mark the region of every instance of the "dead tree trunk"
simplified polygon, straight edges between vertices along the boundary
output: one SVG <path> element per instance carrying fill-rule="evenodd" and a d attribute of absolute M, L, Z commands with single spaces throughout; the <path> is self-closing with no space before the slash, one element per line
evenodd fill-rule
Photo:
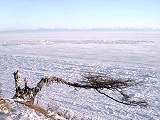
<path fill-rule="evenodd" d="M 17 71 L 12 74 L 14 74 L 15 84 L 16 91 L 17 93 L 19 89 L 20 91 L 20 77 L 19 70 L 17 70 Z"/>
<path fill-rule="evenodd" d="M 145 107 L 149 104 L 144 100 L 131 100 L 130 96 L 123 92 L 123 90 L 132 86 L 135 86 L 141 83 L 142 82 L 137 82 L 131 79 L 127 79 L 113 78 L 105 76 L 88 74 L 84 76 L 83 75 L 83 80 L 77 83 L 74 83 L 70 82 L 58 77 L 50 77 L 42 78 L 37 84 L 37 86 L 32 88 L 28 87 L 26 79 L 25 82 L 25 86 L 22 90 L 17 82 L 20 80 L 16 78 L 18 77 L 16 75 L 15 79 L 16 77 L 15 82 L 17 88 L 18 86 L 18 91 L 16 87 L 16 93 L 14 97 L 25 99 L 23 100 L 32 104 L 34 103 L 34 100 L 38 92 L 41 91 L 41 90 L 44 85 L 48 85 L 55 82 L 59 83 L 64 84 L 78 88 L 93 89 L 97 91 L 98 93 L 102 94 L 111 99 L 119 103 L 127 105 L 136 106 L 141 106 Z M 105 89 L 110 90 L 114 92 L 118 92 L 122 99 L 118 100 L 117 99 L 112 97 L 104 92 Z"/>

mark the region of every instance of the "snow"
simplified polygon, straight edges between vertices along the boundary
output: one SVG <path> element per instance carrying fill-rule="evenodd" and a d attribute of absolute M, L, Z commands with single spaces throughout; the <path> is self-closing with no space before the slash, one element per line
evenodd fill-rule
<path fill-rule="evenodd" d="M 97 73 L 95 72 L 106 74 L 109 76 L 131 78 L 140 81 L 144 81 L 143 85 L 131 88 L 125 92 L 136 98 L 142 98 L 147 100 L 150 106 L 146 108 L 128 106 L 117 103 L 93 90 L 77 89 L 65 85 L 55 84 L 43 88 L 36 98 L 36 103 L 42 107 L 47 108 L 48 104 L 55 106 L 58 106 L 57 110 L 62 111 L 68 110 L 72 117 L 76 115 L 80 118 L 90 118 L 94 120 L 102 120 L 111 119 L 120 120 L 133 119 L 137 120 L 139 119 L 158 120 L 160 117 L 160 98 L 159 94 L 160 88 L 160 68 L 159 70 L 160 62 L 160 32 L 22 32 L 16 33 L 11 32 L 9 33 L 0 33 L 0 65 L 1 63 L 0 71 L 1 73 L 0 80 L 2 94 L 4 98 L 12 98 L 15 92 L 13 76 L 13 72 L 19 69 L 21 73 L 21 80 L 27 77 L 29 86 L 34 87 L 41 78 L 45 76 L 54 76 L 63 78 L 72 81 L 76 81 L 81 80 L 83 74 L 90 72 Z M 22 119 L 48 119 L 40 114 L 17 103 L 12 103 L 12 112 L 8 114 L 0 114 L 0 117 L 6 119 Z M 112 91 L 106 91 L 109 95 L 117 97 Z M 23 87 L 23 82 L 21 83 Z"/>

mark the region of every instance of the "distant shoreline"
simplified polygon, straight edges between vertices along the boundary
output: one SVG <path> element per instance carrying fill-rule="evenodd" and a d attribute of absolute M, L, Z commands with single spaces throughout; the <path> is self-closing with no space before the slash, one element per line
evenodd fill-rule
<path fill-rule="evenodd" d="M 54 29 L 32 29 L 16 30 L 10 30 L 0 31 L 0 33 L 7 33 L 14 32 L 12 33 L 17 32 L 160 32 L 160 28 L 155 29 L 151 28 L 101 28 L 85 29 L 73 29 L 61 28 L 58 28 Z"/>

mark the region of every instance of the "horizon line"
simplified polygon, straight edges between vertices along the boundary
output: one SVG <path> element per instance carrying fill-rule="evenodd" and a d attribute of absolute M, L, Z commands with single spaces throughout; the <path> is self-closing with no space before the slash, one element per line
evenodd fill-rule
<path fill-rule="evenodd" d="M 7 30 L 0 30 L 0 32 L 32 32 L 36 31 L 34 32 L 38 31 L 36 32 L 41 31 L 56 31 L 54 32 L 58 31 L 56 32 L 60 31 L 58 32 L 63 31 L 160 31 L 160 28 L 145 27 L 141 28 L 135 27 L 123 27 L 125 28 L 119 27 L 112 27 L 110 28 L 37 28 L 23 29 Z"/>

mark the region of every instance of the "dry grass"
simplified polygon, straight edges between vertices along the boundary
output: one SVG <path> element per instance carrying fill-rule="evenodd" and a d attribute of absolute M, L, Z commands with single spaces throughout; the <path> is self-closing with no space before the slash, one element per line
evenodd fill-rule
<path fill-rule="evenodd" d="M 8 102 L 0 96 L 0 112 L 7 113 L 11 112 L 11 108 L 9 102 Z"/>
<path fill-rule="evenodd" d="M 21 101 L 15 100 L 15 102 L 22 104 L 34 110 L 39 113 L 43 114 L 45 116 L 54 120 L 66 120 L 68 119 L 63 116 L 63 115 L 55 113 L 54 111 L 50 111 L 49 109 L 45 109 L 39 106 L 40 105 L 35 105 L 28 102 Z"/>

